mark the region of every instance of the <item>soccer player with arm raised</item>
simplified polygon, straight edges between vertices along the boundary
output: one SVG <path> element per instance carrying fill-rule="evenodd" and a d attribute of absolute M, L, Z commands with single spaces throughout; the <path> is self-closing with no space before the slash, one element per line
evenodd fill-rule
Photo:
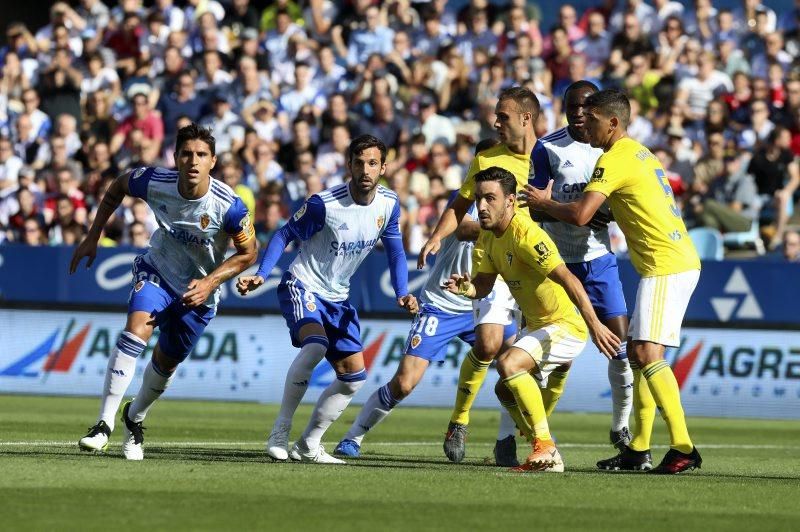
<path fill-rule="evenodd" d="M 283 276 L 278 288 L 278 296 L 293 346 L 301 349 L 287 372 L 280 411 L 267 442 L 267 455 L 277 460 L 291 459 L 317 463 L 344 464 L 342 460 L 329 455 L 320 444 L 324 432 L 339 417 L 366 379 L 358 314 L 348 300 L 350 278 L 380 239 L 387 251 L 392 284 L 400 307 L 414 314 L 418 309 L 416 298 L 407 290 L 408 272 L 399 225 L 400 207 L 397 195 L 377 183 L 386 170 L 386 146 L 378 138 L 363 134 L 352 141 L 348 150 L 348 163 L 351 179 L 343 184 L 313 195 L 271 239 L 256 275 L 240 277 L 236 287 L 242 296 L 262 285 L 290 240 L 300 240 L 299 253 Z M 313 370 L 324 356 L 333 367 L 337 378 L 321 394 L 305 430 L 289 454 L 288 441 L 294 413 L 306 391 Z"/>
<path fill-rule="evenodd" d="M 99 420 L 79 442 L 79 447 L 86 451 L 104 451 L 114 427 L 115 415 L 135 373 L 137 357 L 141 356 L 156 326 L 161 330 L 151 360 L 146 367 L 141 387 L 134 400 L 126 403 L 122 411 L 124 425 L 123 454 L 129 460 L 143 459 L 143 421 L 152 405 L 171 383 L 178 365 L 190 354 L 204 330 L 216 313 L 220 284 L 243 271 L 257 260 L 257 245 L 249 214 L 242 201 L 230 187 L 210 177 L 210 172 L 216 163 L 215 140 L 209 131 L 193 123 L 178 131 L 175 155 L 177 170 L 152 167 L 139 168 L 118 177 L 105 193 L 87 237 L 75 249 L 70 266 L 70 273 L 74 273 L 83 258 L 87 257 L 87 269 L 93 263 L 102 229 L 126 195 L 144 199 L 152 209 L 159 226 L 151 239 L 149 249 L 133 261 L 133 284 L 129 300 L 127 322 L 110 356 L 102 394 Z M 234 242 L 236 253 L 225 259 L 230 239 Z"/>
<path fill-rule="evenodd" d="M 525 191 L 530 207 L 572 225 L 585 225 L 607 199 L 615 218 L 628 243 L 631 261 L 641 277 L 628 333 L 628 353 L 634 373 L 634 414 L 637 424 L 633 440 L 617 456 L 597 463 L 600 469 L 646 470 L 651 468 L 650 441 L 657 404 L 660 408 L 670 433 L 670 449 L 653 473 L 672 474 L 700 467 L 702 460 L 689 435 L 676 379 L 664 356 L 666 346 L 679 346 L 681 323 L 700 274 L 700 260 L 685 227 L 664 170 L 658 160 L 647 148 L 627 136 L 626 130 L 630 117 L 630 103 L 625 95 L 616 90 L 603 90 L 588 97 L 585 102 L 586 132 L 590 144 L 604 152 L 597 162 L 590 182 L 579 200 L 568 203 L 559 203 L 550 198 L 552 183 L 543 191 L 529 185 Z"/>
<path fill-rule="evenodd" d="M 453 275 L 444 285 L 448 291 L 473 299 L 484 297 L 491 291 L 498 275 L 502 275 L 525 318 L 525 326 L 513 346 L 498 357 L 497 368 L 501 378 L 496 389 L 498 397 L 532 445 L 532 451 L 518 471 L 563 471 L 564 464 L 550 434 L 545 405 L 540 387 L 555 368 L 571 362 L 584 348 L 589 333 L 602 354 L 609 358 L 615 356 L 620 340 L 599 320 L 581 283 L 566 267 L 550 237 L 529 217 L 516 212 L 516 180 L 513 174 L 499 167 L 492 167 L 475 174 L 475 196 L 481 229 L 479 243 L 485 251 L 474 280 L 466 273 Z"/>

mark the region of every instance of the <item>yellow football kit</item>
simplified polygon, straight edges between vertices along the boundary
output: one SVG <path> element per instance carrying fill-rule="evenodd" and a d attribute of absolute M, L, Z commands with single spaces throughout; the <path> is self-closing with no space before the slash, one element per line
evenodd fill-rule
<path fill-rule="evenodd" d="M 700 262 L 674 199 L 665 171 L 659 161 L 646 147 L 632 139 L 625 137 L 615 142 L 609 151 L 603 154 L 597 162 L 591 179 L 584 192 L 598 192 L 606 196 L 616 221 L 626 238 L 631 261 L 639 274 L 643 277 L 666 275 L 700 269 Z"/>

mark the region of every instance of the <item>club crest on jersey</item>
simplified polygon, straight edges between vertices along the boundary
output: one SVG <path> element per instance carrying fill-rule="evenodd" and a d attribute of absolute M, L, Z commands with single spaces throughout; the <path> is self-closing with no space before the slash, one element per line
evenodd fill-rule
<path fill-rule="evenodd" d="M 317 308 L 315 302 L 311 301 L 307 301 L 305 304 L 306 307 L 309 312 L 314 312 Z"/>
<path fill-rule="evenodd" d="M 301 206 L 301 207 L 293 216 L 294 221 L 298 221 L 305 213 L 307 209 L 307 207 L 305 203 Z"/>
<path fill-rule="evenodd" d="M 210 216 L 207 214 L 202 214 L 200 218 L 200 222 L 201 226 L 202 229 L 206 229 L 208 226 L 210 222 Z"/>
<path fill-rule="evenodd" d="M 376 219 L 376 225 L 378 229 L 384 228 L 383 227 L 385 220 L 385 216 L 378 216 Z"/>
<path fill-rule="evenodd" d="M 507 262 L 509 266 L 511 266 L 513 259 L 513 254 L 509 251 L 507 251 L 505 257 Z"/>
<path fill-rule="evenodd" d="M 145 282 L 143 281 L 138 281 L 134 287 L 134 292 L 139 292 L 144 286 Z"/>
<path fill-rule="evenodd" d="M 411 348 L 416 348 L 421 344 L 422 338 L 420 334 L 414 334 L 411 339 L 410 346 L 411 344 Z"/>

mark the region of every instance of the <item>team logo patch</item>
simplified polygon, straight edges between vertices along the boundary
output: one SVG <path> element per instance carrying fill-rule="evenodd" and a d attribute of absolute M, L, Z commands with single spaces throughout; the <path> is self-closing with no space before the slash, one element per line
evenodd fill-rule
<path fill-rule="evenodd" d="M 594 171 L 592 175 L 591 180 L 593 182 L 603 182 L 607 181 L 603 178 L 604 172 L 604 168 L 600 167 L 597 167 Z"/>
<path fill-rule="evenodd" d="M 200 216 L 200 220 L 201 228 L 205 230 L 208 226 L 210 222 L 210 217 L 208 214 L 204 214 Z"/>
<path fill-rule="evenodd" d="M 312 301 L 307 301 L 305 305 L 308 311 L 310 312 L 314 312 L 317 308 L 316 304 Z"/>
<path fill-rule="evenodd" d="M 293 216 L 294 221 L 298 221 L 305 213 L 307 209 L 307 207 L 305 203 L 301 206 L 301 207 Z"/>
<path fill-rule="evenodd" d="M 147 168 L 144 167 L 136 169 L 131 175 L 130 178 L 132 179 L 136 179 L 142 176 Z"/>
<path fill-rule="evenodd" d="M 411 344 L 411 348 L 414 348 L 418 347 L 421 343 L 422 339 L 421 335 L 417 334 L 414 334 L 411 339 L 410 346 Z"/>
<path fill-rule="evenodd" d="M 505 256 L 507 261 L 508 265 L 511 266 L 513 259 L 513 254 L 509 251 L 507 251 Z"/>
<path fill-rule="evenodd" d="M 134 287 L 134 292 L 139 292 L 144 286 L 145 282 L 143 281 L 138 281 Z"/>
<path fill-rule="evenodd" d="M 378 229 L 384 228 L 383 227 L 385 221 L 385 217 L 384 216 L 380 216 L 376 218 L 376 225 Z"/>

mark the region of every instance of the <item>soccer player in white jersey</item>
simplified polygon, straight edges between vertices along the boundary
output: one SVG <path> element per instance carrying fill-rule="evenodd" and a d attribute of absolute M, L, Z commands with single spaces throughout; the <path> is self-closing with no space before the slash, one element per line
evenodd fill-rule
<path fill-rule="evenodd" d="M 139 168 L 117 177 L 104 196 L 88 234 L 74 251 L 69 272 L 74 273 L 83 258 L 87 257 L 87 269 L 93 263 L 102 229 L 126 195 L 144 199 L 154 212 L 159 227 L 151 238 L 149 249 L 134 260 L 132 288 L 128 304 L 127 322 L 109 359 L 102 395 L 99 420 L 79 442 L 81 450 L 98 452 L 106 449 L 115 424 L 115 415 L 135 373 L 136 362 L 157 326 L 160 332 L 152 357 L 144 372 L 142 385 L 134 400 L 126 403 L 122 411 L 124 425 L 123 454 L 129 460 L 143 459 L 143 421 L 152 405 L 171 383 L 177 366 L 189 355 L 205 328 L 216 313 L 220 284 L 240 273 L 257 260 L 257 245 L 249 214 L 241 199 L 226 185 L 210 177 L 210 172 L 216 163 L 215 140 L 209 131 L 195 124 L 179 129 L 175 152 L 176 170 L 153 167 Z M 225 260 L 230 238 L 234 241 L 236 252 Z"/>
<path fill-rule="evenodd" d="M 324 432 L 337 419 L 366 380 L 358 313 L 348 300 L 350 279 L 380 238 L 387 251 L 392 283 L 399 306 L 415 314 L 419 308 L 416 299 L 407 289 L 408 271 L 399 225 L 400 208 L 397 194 L 377 184 L 385 171 L 386 147 L 378 138 L 363 134 L 352 141 L 348 150 L 348 162 L 351 178 L 348 182 L 311 196 L 283 228 L 273 235 L 256 274 L 239 278 L 237 289 L 243 295 L 263 284 L 290 240 L 301 240 L 299 253 L 283 276 L 277 291 L 281 308 L 290 331 L 291 343 L 300 349 L 286 376 L 281 408 L 267 443 L 267 453 L 274 459 L 285 460 L 289 457 L 288 440 L 294 413 L 306 391 L 313 369 L 325 356 L 335 370 L 337 378 L 320 396 L 307 427 L 292 449 L 292 459 L 318 463 L 343 464 L 342 460 L 329 455 L 320 444 Z"/>
<path fill-rule="evenodd" d="M 457 337 L 472 346 L 476 338 L 476 329 L 473 317 L 473 305 L 469 300 L 446 291 L 442 287 L 453 275 L 472 270 L 472 254 L 474 243 L 481 231 L 474 204 L 463 218 L 455 232 L 444 239 L 433 268 L 419 298 L 420 310 L 413 323 L 408 335 L 404 354 L 394 376 L 389 382 L 374 392 L 368 399 L 346 435 L 336 448 L 334 454 L 342 456 L 359 457 L 363 439 L 368 431 L 385 419 L 398 404 L 410 394 L 420 381 L 431 363 L 444 361 L 450 341 Z M 495 448 L 495 460 L 498 465 L 512 467 L 517 465 L 514 421 L 503 408 L 501 415 L 503 419 Z M 505 326 L 504 338 L 515 338 L 519 326 L 515 321 Z"/>
<path fill-rule="evenodd" d="M 626 338 L 628 325 L 627 311 L 615 256 L 611 251 L 607 225 L 576 226 L 537 214 L 543 223 L 543 227 L 554 241 L 569 270 L 581 281 L 599 318 L 619 338 Z M 585 131 L 584 103 L 587 97 L 599 91 L 590 81 L 580 80 L 570 85 L 565 92 L 564 103 L 568 125 L 538 140 L 531 155 L 535 176 L 530 182 L 534 186 L 544 190 L 552 180 L 552 198 L 560 202 L 572 202 L 580 198 L 585 187 L 590 181 L 596 162 L 604 151 L 588 144 Z M 620 450 L 631 441 L 628 422 L 632 407 L 633 374 L 628 361 L 626 345 L 623 341 L 616 356 L 608 362 L 608 375 L 612 396 L 612 419 L 610 435 L 611 443 Z M 568 366 L 556 370 L 552 375 L 565 380 Z"/>

